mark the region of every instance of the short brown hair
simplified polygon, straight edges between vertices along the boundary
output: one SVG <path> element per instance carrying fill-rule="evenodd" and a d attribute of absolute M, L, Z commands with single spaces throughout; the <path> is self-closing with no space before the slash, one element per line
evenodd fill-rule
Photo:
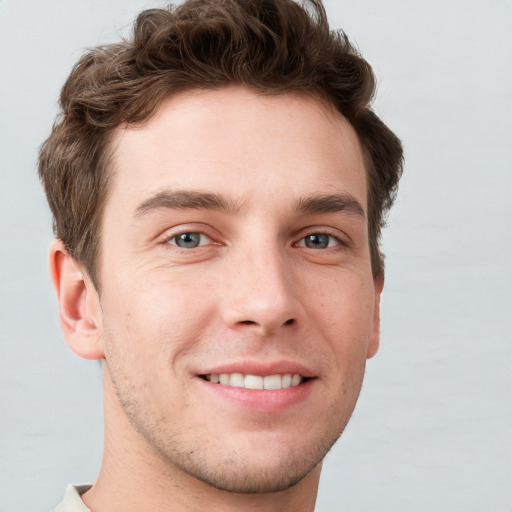
<path fill-rule="evenodd" d="M 113 129 L 124 123 L 136 123 L 149 119 L 164 98 L 179 91 L 196 88 L 212 89 L 238 83 L 262 94 L 277 95 L 293 92 L 313 95 L 335 107 L 355 128 L 363 149 L 368 179 L 368 226 L 372 267 L 375 278 L 383 273 L 383 257 L 379 249 L 381 232 L 386 212 L 393 203 L 402 169 L 402 148 L 399 140 L 370 108 L 375 89 L 375 80 L 370 66 L 359 54 L 342 31 L 330 31 L 321 0 L 308 0 L 302 6 L 291 0 L 189 0 L 180 6 L 146 10 L 137 17 L 131 39 L 91 49 L 80 58 L 63 87 L 60 98 L 61 112 L 40 152 L 39 171 L 54 218 L 54 231 L 71 255 L 84 265 L 97 287 L 99 283 L 97 272 L 102 213 L 109 186 L 109 139 Z"/>

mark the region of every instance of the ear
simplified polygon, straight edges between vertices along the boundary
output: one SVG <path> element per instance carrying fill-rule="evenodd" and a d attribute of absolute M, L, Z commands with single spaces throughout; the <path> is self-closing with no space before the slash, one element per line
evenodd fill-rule
<path fill-rule="evenodd" d="M 49 256 L 49 265 L 51 278 L 57 295 L 59 304 L 60 322 L 68 346 L 79 356 L 88 359 L 100 359 L 105 358 L 102 343 L 102 323 L 101 308 L 98 294 L 86 272 L 81 270 L 79 266 L 71 257 L 60 240 L 55 240 L 50 247 Z"/>
<path fill-rule="evenodd" d="M 373 321 L 371 328 L 367 353 L 367 358 L 370 358 L 374 356 L 378 350 L 380 338 L 380 298 L 384 284 L 384 274 L 382 274 L 374 279 L 374 294 L 375 300 L 374 304 Z"/>

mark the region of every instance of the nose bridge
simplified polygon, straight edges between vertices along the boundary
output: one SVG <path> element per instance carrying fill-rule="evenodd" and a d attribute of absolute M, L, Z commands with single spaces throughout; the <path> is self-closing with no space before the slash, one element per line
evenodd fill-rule
<path fill-rule="evenodd" d="M 294 282 L 292 269 L 287 260 L 285 250 L 276 243 L 268 239 L 259 243 L 251 243 L 250 246 L 237 252 L 233 262 L 232 280 L 229 284 L 227 293 L 229 297 L 225 304 L 225 320 L 231 327 L 257 330 L 263 334 L 268 335 L 285 325 L 290 325 L 296 322 L 298 318 L 299 307 L 298 300 L 294 292 Z"/>

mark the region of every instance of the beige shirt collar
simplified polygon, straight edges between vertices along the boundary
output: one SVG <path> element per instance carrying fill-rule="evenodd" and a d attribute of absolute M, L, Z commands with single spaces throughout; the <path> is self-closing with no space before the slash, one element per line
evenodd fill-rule
<path fill-rule="evenodd" d="M 91 512 L 89 508 L 85 505 L 81 498 L 81 494 L 82 494 L 92 487 L 89 485 L 84 485 L 78 486 L 68 485 L 62 502 L 58 505 L 54 512 Z"/>

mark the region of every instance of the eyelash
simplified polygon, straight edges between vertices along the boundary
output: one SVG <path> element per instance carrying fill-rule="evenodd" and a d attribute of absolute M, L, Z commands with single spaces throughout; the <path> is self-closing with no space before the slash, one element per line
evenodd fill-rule
<path fill-rule="evenodd" d="M 313 230 L 305 234 L 296 242 L 293 245 L 297 247 L 304 247 L 311 250 L 316 251 L 331 249 L 338 247 L 344 248 L 348 246 L 347 242 L 337 235 L 325 229 L 321 229 L 317 230 Z M 184 230 L 166 237 L 162 242 L 163 245 L 171 245 L 182 251 L 190 251 L 194 249 L 197 249 L 205 245 L 209 245 L 212 241 L 211 237 L 202 231 Z M 199 245 L 192 247 L 181 247 L 176 243 L 171 243 L 180 237 L 186 235 L 199 235 Z M 328 237 L 327 246 L 318 248 L 312 247 L 308 247 L 307 242 L 308 237 L 312 237 L 314 236 L 324 236 Z M 332 241 L 334 241 L 335 245 L 331 245 Z M 207 239 L 205 244 L 204 238 Z"/>
<path fill-rule="evenodd" d="M 319 250 L 323 250 L 339 248 L 344 248 L 348 246 L 348 243 L 344 240 L 337 234 L 335 234 L 325 229 L 320 229 L 316 230 L 312 230 L 301 237 L 299 241 L 295 244 L 301 247 L 305 247 L 314 251 Z M 314 236 L 325 236 L 329 239 L 327 247 L 323 248 L 318 248 L 308 247 L 306 241 L 308 237 L 312 237 Z M 335 241 L 335 245 L 330 245 L 331 241 Z"/>
<path fill-rule="evenodd" d="M 165 245 L 172 245 L 178 248 L 178 249 L 187 251 L 193 249 L 206 245 L 203 242 L 201 245 L 201 240 L 205 238 L 210 242 L 212 241 L 211 237 L 204 232 L 198 231 L 188 230 L 190 231 L 182 231 L 178 233 L 175 233 L 165 238 L 162 243 Z M 181 236 L 185 235 L 199 235 L 200 239 L 199 240 L 199 245 L 195 247 L 189 248 L 185 247 L 181 247 L 176 243 L 171 243 L 177 240 Z"/>

